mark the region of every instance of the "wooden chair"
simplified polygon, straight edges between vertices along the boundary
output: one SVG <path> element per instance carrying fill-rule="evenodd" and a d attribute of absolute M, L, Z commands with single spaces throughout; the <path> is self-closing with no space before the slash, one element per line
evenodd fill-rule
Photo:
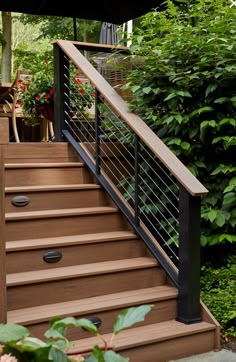
<path fill-rule="evenodd" d="M 20 69 L 17 72 L 16 77 L 12 84 L 3 83 L 1 87 L 0 98 L 0 117 L 7 117 L 12 120 L 12 124 L 14 136 L 17 143 L 20 143 L 20 140 L 17 127 L 17 122 L 18 120 L 22 121 L 23 116 L 22 112 L 21 107 L 17 107 L 17 103 L 18 97 L 17 87 L 19 83 L 19 80 L 25 81 L 26 80 L 30 80 L 31 76 L 28 70 Z"/>

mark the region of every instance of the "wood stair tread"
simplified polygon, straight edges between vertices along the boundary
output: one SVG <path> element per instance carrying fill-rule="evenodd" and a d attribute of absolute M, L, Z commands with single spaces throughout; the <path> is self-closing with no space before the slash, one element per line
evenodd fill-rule
<path fill-rule="evenodd" d="M 176 321 L 177 320 L 171 320 L 167 321 L 138 327 L 134 327 L 131 329 L 124 330 L 114 338 L 114 346 L 116 351 L 137 346 L 141 346 L 170 339 L 178 338 L 183 336 L 187 336 L 199 333 L 204 332 L 210 331 L 215 329 L 215 325 L 205 322 L 201 322 L 187 325 Z M 103 346 L 103 343 L 99 337 L 91 337 L 89 338 L 81 339 L 77 341 L 73 341 L 74 347 L 69 350 L 73 351 L 75 349 L 88 349 L 96 345 Z M 106 341 L 110 341 L 112 334 L 111 333 L 107 334 L 104 334 L 103 337 Z M 157 351 L 158 354 L 158 348 Z"/>
<path fill-rule="evenodd" d="M 22 309 L 10 311 L 8 312 L 7 317 L 8 323 L 29 324 L 47 321 L 56 316 L 60 317 L 60 316 L 64 317 L 81 314 L 88 314 L 96 313 L 100 311 L 104 311 L 111 310 L 118 307 L 121 308 L 125 308 L 137 305 L 156 302 L 162 300 L 173 299 L 177 297 L 178 293 L 177 288 L 166 285 L 149 288 L 141 289 L 105 295 L 66 302 Z"/>
<path fill-rule="evenodd" d="M 75 208 L 67 209 L 45 210 L 30 211 L 22 212 L 10 212 L 5 214 L 5 217 L 6 221 L 20 220 L 29 219 L 50 218 L 59 217 L 75 216 L 84 215 L 96 214 L 117 213 L 118 209 L 114 207 L 106 206 L 100 206 L 98 207 Z"/>
<path fill-rule="evenodd" d="M 80 162 L 73 162 L 67 161 L 69 162 L 46 162 L 42 163 L 38 162 L 34 163 L 5 163 L 5 169 L 11 169 L 38 168 L 59 168 L 78 167 L 84 167 L 84 163 Z"/>
<path fill-rule="evenodd" d="M 67 246 L 75 244 L 77 245 L 86 243 L 87 244 L 96 242 L 96 243 L 109 241 L 124 240 L 138 239 L 137 235 L 129 231 L 115 231 L 113 232 L 107 232 L 90 234 L 74 235 L 70 235 L 66 236 L 36 239 L 23 240 L 13 241 L 6 242 L 6 251 L 9 252 L 20 250 L 31 250 L 35 249 L 51 247 L 60 246 Z"/>
<path fill-rule="evenodd" d="M 77 190 L 96 189 L 101 189 L 101 186 L 97 184 L 64 184 L 60 185 L 47 185 L 27 186 L 23 186 L 15 187 L 17 186 L 10 187 L 6 187 L 5 190 L 6 193 L 17 192 L 23 192 L 48 191 L 52 191 L 71 190 Z"/>
<path fill-rule="evenodd" d="M 96 263 L 88 264 L 77 265 L 65 267 L 48 269 L 38 270 L 29 272 L 13 273 L 7 275 L 7 287 L 21 285 L 39 283 L 64 279 L 68 279 L 80 277 L 90 276 L 98 274 L 103 274 L 112 273 L 137 269 L 150 268 L 156 267 L 158 264 L 156 260 L 152 258 L 146 257 L 140 257 L 136 258 L 117 260 Z"/>

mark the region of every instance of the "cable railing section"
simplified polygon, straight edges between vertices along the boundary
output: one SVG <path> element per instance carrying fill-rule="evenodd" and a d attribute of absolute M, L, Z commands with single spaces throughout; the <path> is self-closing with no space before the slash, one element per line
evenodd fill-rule
<path fill-rule="evenodd" d="M 193 323 L 201 320 L 200 303 L 200 198 L 207 191 L 140 118 L 129 111 L 124 101 L 120 96 L 120 89 L 115 83 L 115 90 L 105 80 L 71 42 L 65 41 L 59 41 L 54 44 L 55 58 L 55 95 L 56 103 L 55 107 L 56 121 L 55 128 L 56 138 L 59 142 L 64 139 L 71 143 L 101 184 L 110 195 L 127 218 L 134 230 L 145 242 L 153 254 L 162 265 L 173 282 L 179 287 L 178 320 L 185 323 Z M 80 45 L 84 50 L 87 46 L 82 43 L 75 43 Z M 87 48 L 94 48 L 90 43 Z M 101 68 L 101 61 L 97 69 Z"/>

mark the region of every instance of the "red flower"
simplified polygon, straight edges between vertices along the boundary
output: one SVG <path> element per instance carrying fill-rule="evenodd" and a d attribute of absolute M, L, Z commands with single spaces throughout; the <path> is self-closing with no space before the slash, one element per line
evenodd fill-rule
<path fill-rule="evenodd" d="M 20 79 L 19 78 L 18 83 L 22 83 L 23 81 L 24 80 Z"/>
<path fill-rule="evenodd" d="M 79 92 L 82 96 L 85 92 L 84 89 L 79 89 Z"/>
<path fill-rule="evenodd" d="M 50 97 L 50 94 L 46 93 L 48 94 L 45 94 L 44 98 L 47 99 L 51 98 Z"/>
<path fill-rule="evenodd" d="M 93 92 L 91 93 L 92 97 L 95 97 L 95 92 Z"/>
<path fill-rule="evenodd" d="M 75 80 L 77 84 L 81 84 L 82 83 L 81 79 L 76 77 Z"/>
<path fill-rule="evenodd" d="M 38 93 L 35 97 L 36 99 L 40 99 L 41 97 Z"/>
<path fill-rule="evenodd" d="M 52 86 L 49 90 L 50 95 L 54 94 L 54 88 Z"/>

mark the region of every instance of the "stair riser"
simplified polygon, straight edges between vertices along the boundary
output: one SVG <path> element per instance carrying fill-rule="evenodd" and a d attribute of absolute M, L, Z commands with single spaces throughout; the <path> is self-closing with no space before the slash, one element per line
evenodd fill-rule
<path fill-rule="evenodd" d="M 8 163 L 13 162 L 11 163 L 35 162 L 54 162 L 54 160 L 58 162 L 78 161 L 78 157 L 75 153 L 73 149 L 65 142 L 57 143 L 40 143 L 11 143 L 5 146 L 5 162 Z"/>
<path fill-rule="evenodd" d="M 151 344 L 143 345 L 120 351 L 116 351 L 123 356 L 130 358 L 130 361 L 141 362 L 152 362 L 156 361 L 161 362 L 166 362 L 174 359 L 174 360 L 191 356 L 197 354 L 205 353 L 214 350 L 215 346 L 214 340 L 215 338 L 214 331 L 210 331 L 206 332 L 192 335 L 187 335 L 176 338 L 171 338 L 167 340 L 161 341 Z M 174 336 L 174 330 L 173 333 Z"/>
<path fill-rule="evenodd" d="M 12 286 L 7 288 L 8 310 L 11 310 L 41 305 L 50 304 L 91 297 L 142 288 L 162 285 L 165 280 L 165 275 L 162 269 L 156 267 L 149 268 L 134 270 L 129 270 L 107 274 L 100 274 L 96 275 L 79 277 L 71 279 L 49 281 L 45 282 L 26 285 Z"/>
<path fill-rule="evenodd" d="M 37 270 L 54 268 L 59 267 L 64 267 L 74 265 L 79 265 L 89 263 L 131 258 L 145 256 L 145 250 L 144 243 L 139 240 L 124 240 L 122 241 L 113 241 L 76 245 L 61 246 L 41 249 L 37 250 L 28 250 L 9 252 L 7 254 L 6 264 L 7 268 L 7 273 L 13 273 Z M 62 253 L 62 259 L 55 263 L 48 263 L 43 260 L 43 256 L 50 251 L 58 251 Z"/>
<path fill-rule="evenodd" d="M 93 183 L 93 177 L 85 167 L 59 167 L 57 168 L 32 168 L 6 169 L 5 176 L 5 183 L 6 187 L 19 186 L 29 186 L 52 185 L 66 184 Z"/>
<path fill-rule="evenodd" d="M 81 234 L 105 232 L 127 230 L 127 226 L 124 219 L 117 213 L 113 213 L 109 214 L 98 214 L 78 216 L 62 217 L 42 219 L 23 220 L 15 221 L 8 221 L 6 224 L 6 241 L 17 240 L 22 240 L 27 239 L 52 237 L 56 236 L 77 235 Z"/>
<path fill-rule="evenodd" d="M 171 300 L 157 301 L 150 301 L 151 304 L 155 305 L 145 318 L 146 319 L 138 324 L 135 324 L 135 326 L 147 325 L 153 323 L 157 323 L 176 318 L 177 302 L 175 298 Z M 117 308 L 110 311 L 106 311 L 96 312 L 88 314 L 74 315 L 75 318 L 87 318 L 95 316 L 101 319 L 102 323 L 99 329 L 100 334 L 109 333 L 113 332 L 113 324 L 117 316 L 122 310 L 126 308 L 136 306 L 133 304 L 131 305 L 125 305 L 121 308 Z M 83 330 L 79 328 L 74 328 L 70 327 L 67 332 L 67 336 L 70 341 L 77 340 L 81 338 L 87 338 L 91 337 L 91 333 Z M 49 324 L 45 322 L 33 325 L 27 325 L 33 335 L 43 339 L 45 331 L 49 328 Z M 146 300 L 144 304 L 149 303 Z M 68 313 L 68 317 L 72 315 Z"/>
<path fill-rule="evenodd" d="M 109 200 L 105 193 L 101 190 L 86 189 L 88 190 L 71 190 L 65 191 L 61 190 L 55 191 L 35 192 L 7 193 L 5 201 L 6 212 L 17 212 L 28 211 L 43 210 L 58 209 L 88 207 L 105 206 L 109 205 Z M 13 205 L 11 201 L 15 196 L 21 196 L 25 196 L 29 198 L 29 204 L 23 207 L 18 207 Z"/>

